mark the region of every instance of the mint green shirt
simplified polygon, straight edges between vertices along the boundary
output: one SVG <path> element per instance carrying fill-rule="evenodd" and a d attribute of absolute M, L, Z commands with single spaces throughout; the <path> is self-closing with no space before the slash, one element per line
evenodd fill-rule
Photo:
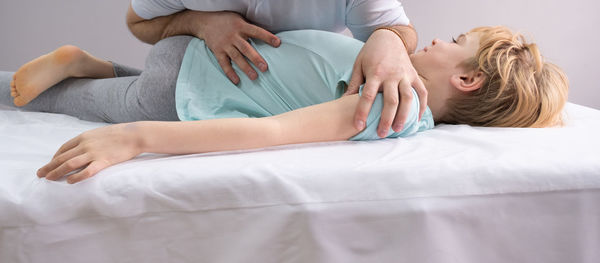
<path fill-rule="evenodd" d="M 258 51 L 268 64 L 269 70 L 263 73 L 255 67 L 258 77 L 255 81 L 251 80 L 234 64 L 234 69 L 240 78 L 240 82 L 237 86 L 230 82 L 222 70 L 215 57 L 201 39 L 195 39 L 190 42 L 186 50 L 179 73 L 176 89 L 176 106 L 179 119 L 183 121 L 224 118 L 253 117 L 267 117 L 340 98 L 349 82 L 354 61 L 364 42 L 335 33 L 311 30 L 285 31 L 276 35 L 281 39 L 281 46 L 274 48 L 260 41 L 250 41 L 251 45 Z M 391 128 L 387 137 L 404 137 L 433 127 L 433 118 L 428 107 L 422 119 L 418 121 L 419 104 L 415 90 L 409 117 L 402 131 L 395 133 Z M 367 128 L 349 140 L 379 139 L 376 132 L 383 105 L 382 95 L 378 94 L 367 120 Z"/>

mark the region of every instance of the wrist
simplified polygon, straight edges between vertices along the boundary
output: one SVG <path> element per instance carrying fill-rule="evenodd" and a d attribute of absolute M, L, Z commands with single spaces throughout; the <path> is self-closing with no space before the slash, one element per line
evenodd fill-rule
<path fill-rule="evenodd" d="M 417 44 L 417 33 L 415 29 L 410 25 L 406 26 L 400 25 L 396 25 L 394 26 L 387 26 L 378 28 L 373 32 L 377 31 L 384 32 L 392 37 L 392 32 L 396 35 L 395 37 L 400 39 L 403 43 L 404 48 L 409 55 L 415 52 Z M 385 29 L 386 30 L 377 30 L 380 29 Z"/>
<path fill-rule="evenodd" d="M 189 35 L 197 37 L 203 39 L 203 29 L 201 21 L 203 21 L 204 12 L 188 10 L 185 10 L 174 15 L 167 25 L 165 27 L 161 35 L 161 39 L 177 35 Z"/>
<path fill-rule="evenodd" d="M 130 146 L 134 151 L 140 154 L 144 152 L 148 152 L 153 147 L 150 145 L 150 141 L 148 137 L 147 128 L 149 122 L 137 121 L 139 122 L 135 122 L 124 124 L 123 130 L 127 135 Z"/>
<path fill-rule="evenodd" d="M 391 32 L 395 34 L 397 38 L 399 38 L 402 42 L 405 49 L 408 53 L 409 48 L 406 41 L 404 39 L 402 35 L 399 31 L 392 27 L 388 26 L 381 26 L 383 27 L 378 27 L 374 32 L 380 31 Z"/>

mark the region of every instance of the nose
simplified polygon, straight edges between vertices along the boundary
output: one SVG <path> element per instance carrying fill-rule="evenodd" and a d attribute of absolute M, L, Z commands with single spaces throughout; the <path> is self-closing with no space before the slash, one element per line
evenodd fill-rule
<path fill-rule="evenodd" d="M 437 39 L 433 39 L 432 41 L 432 45 L 436 45 L 440 40 L 436 38 Z"/>

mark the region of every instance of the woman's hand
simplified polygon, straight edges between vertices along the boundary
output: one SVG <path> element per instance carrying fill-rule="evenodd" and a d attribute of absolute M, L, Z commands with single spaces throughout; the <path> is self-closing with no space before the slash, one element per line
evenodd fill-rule
<path fill-rule="evenodd" d="M 356 128 L 361 130 L 365 127 L 366 120 L 378 91 L 383 91 L 384 104 L 377 132 L 380 137 L 385 137 L 391 126 L 395 132 L 402 130 L 409 113 L 411 102 L 413 98 L 412 89 L 414 88 L 419 96 L 420 106 L 419 119 L 427 107 L 427 91 L 412 64 L 402 41 L 395 33 L 387 30 L 376 30 L 367 41 L 359 53 L 355 62 L 351 79 L 345 95 L 356 94 L 360 85 L 366 80 L 355 114 L 354 120 Z"/>
<path fill-rule="evenodd" d="M 137 130 L 137 123 L 125 123 L 123 124 L 111 125 L 87 131 L 63 144 L 48 164 L 39 169 L 37 173 L 38 177 L 44 177 L 49 180 L 57 180 L 74 171 L 82 169 L 67 177 L 68 183 L 75 183 L 88 178 L 94 175 L 101 170 L 112 165 L 129 160 L 133 158 L 141 153 L 141 144 Z"/>
<path fill-rule="evenodd" d="M 251 67 L 246 58 L 250 60 L 257 68 L 264 72 L 268 69 L 267 63 L 252 46 L 248 41 L 249 38 L 259 39 L 275 47 L 280 46 L 280 39 L 268 31 L 255 25 L 248 23 L 241 15 L 231 12 L 203 12 L 204 17 L 200 20 L 203 21 L 202 33 L 198 33 L 197 36 L 205 40 L 205 43 L 214 54 L 227 77 L 236 85 L 239 81 L 239 77 L 232 68 L 231 61 L 233 61 L 251 80 L 255 80 L 258 76 L 255 70 Z"/>

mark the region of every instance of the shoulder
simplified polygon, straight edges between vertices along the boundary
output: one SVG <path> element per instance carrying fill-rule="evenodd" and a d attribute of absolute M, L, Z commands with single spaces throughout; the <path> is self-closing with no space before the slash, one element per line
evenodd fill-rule
<path fill-rule="evenodd" d="M 419 119 L 419 109 L 420 105 L 417 92 L 413 89 L 413 99 L 411 103 L 410 111 L 407 119 L 401 131 L 395 132 L 391 129 L 390 129 L 386 138 L 408 137 L 422 131 L 434 128 L 434 121 L 430 109 L 428 108 L 420 121 Z M 383 109 L 383 93 L 378 93 L 374 101 L 371 109 L 367 118 L 366 128 L 360 133 L 349 139 L 350 140 L 375 140 L 380 139 L 377 134 L 377 130 L 381 116 L 381 113 Z M 362 93 L 362 86 L 360 92 Z"/>

